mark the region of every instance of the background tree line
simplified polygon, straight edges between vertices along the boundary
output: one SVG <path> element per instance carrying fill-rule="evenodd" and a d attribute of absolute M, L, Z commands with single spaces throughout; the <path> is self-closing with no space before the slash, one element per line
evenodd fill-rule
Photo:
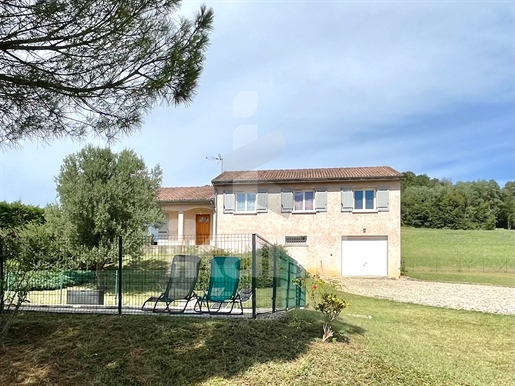
<path fill-rule="evenodd" d="M 452 183 L 449 179 L 430 178 L 426 174 L 416 175 L 413 171 L 403 172 L 403 179 L 401 185 L 401 220 L 403 226 L 455 229 L 489 229 L 502 228 L 513 229 L 515 225 L 515 181 L 508 181 L 502 189 L 494 179 Z"/>

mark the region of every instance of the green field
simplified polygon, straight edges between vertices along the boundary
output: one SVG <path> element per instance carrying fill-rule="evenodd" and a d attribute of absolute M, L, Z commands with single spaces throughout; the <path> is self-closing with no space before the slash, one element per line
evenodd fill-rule
<path fill-rule="evenodd" d="M 515 286 L 515 232 L 499 229 L 490 231 L 478 230 L 451 230 L 429 229 L 401 228 L 402 246 L 401 250 L 402 256 L 403 272 L 408 276 L 424 280 L 453 281 L 511 286 Z"/>
<path fill-rule="evenodd" d="M 20 315 L 0 349 L 0 384 L 72 386 L 85 385 L 162 385 L 235 386 L 296 385 L 359 386 L 382 385 L 441 386 L 446 385 L 491 386 L 512 386 L 515 381 L 514 317 L 430 307 L 345 294 L 339 294 L 350 302 L 350 306 L 337 320 L 335 327 L 337 343 L 320 342 L 322 327 L 319 313 L 309 310 L 299 310 L 289 313 L 286 318 L 274 320 L 248 320 L 155 316 L 64 315 L 60 314 L 27 313 Z"/>

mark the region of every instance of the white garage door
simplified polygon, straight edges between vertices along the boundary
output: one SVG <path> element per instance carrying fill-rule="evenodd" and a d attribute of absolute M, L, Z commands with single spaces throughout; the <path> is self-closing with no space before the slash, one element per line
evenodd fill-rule
<path fill-rule="evenodd" d="M 377 236 L 379 237 L 363 237 L 359 236 L 355 237 L 345 236 L 342 239 L 342 276 L 387 276 L 388 272 L 388 259 L 387 255 L 388 243 L 387 237 Z"/>

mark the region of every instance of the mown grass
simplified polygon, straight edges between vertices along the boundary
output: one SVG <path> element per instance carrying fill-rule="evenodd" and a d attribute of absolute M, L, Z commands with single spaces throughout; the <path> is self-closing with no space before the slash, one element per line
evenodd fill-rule
<path fill-rule="evenodd" d="M 336 322 L 338 343 L 320 343 L 321 323 L 318 313 L 308 310 L 297 310 L 278 320 L 243 320 L 156 316 L 129 316 L 69 315 L 25 313 L 17 320 L 8 338 L 0 349 L 0 385 L 21 384 L 70 386 L 79 385 L 312 385 L 510 385 L 514 385 L 515 348 L 513 344 L 515 317 L 436 308 L 374 299 L 347 294 L 340 294 L 352 304 Z"/>
<path fill-rule="evenodd" d="M 403 269 L 406 275 L 423 280 L 452 281 L 510 286 L 515 286 L 515 232 L 506 230 L 494 230 L 490 231 L 476 230 L 450 230 L 402 228 L 401 233 L 402 245 L 401 249 Z"/>

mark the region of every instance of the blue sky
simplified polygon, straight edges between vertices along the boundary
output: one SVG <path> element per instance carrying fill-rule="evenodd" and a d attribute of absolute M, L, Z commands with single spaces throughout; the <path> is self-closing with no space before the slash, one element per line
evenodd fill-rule
<path fill-rule="evenodd" d="M 388 165 L 399 170 L 459 181 L 495 178 L 501 185 L 515 178 L 514 98 L 514 5 L 512 1 L 416 1 L 184 1 L 181 13 L 189 16 L 204 3 L 214 9 L 215 21 L 204 69 L 194 101 L 189 106 L 173 107 L 159 106 L 148 116 L 141 130 L 110 145 L 115 151 L 132 147 L 150 167 L 159 163 L 164 171 L 163 186 L 191 186 L 208 184 L 220 171 L 220 165 L 205 158 L 222 154 L 225 170 L 334 167 Z M 87 143 L 105 145 L 104 141 L 94 138 L 81 142 L 62 140 L 49 143 L 23 142 L 18 149 L 0 149 L 0 200 L 12 201 L 20 199 L 25 203 L 43 206 L 56 200 L 55 180 L 64 157 L 79 150 Z"/>

